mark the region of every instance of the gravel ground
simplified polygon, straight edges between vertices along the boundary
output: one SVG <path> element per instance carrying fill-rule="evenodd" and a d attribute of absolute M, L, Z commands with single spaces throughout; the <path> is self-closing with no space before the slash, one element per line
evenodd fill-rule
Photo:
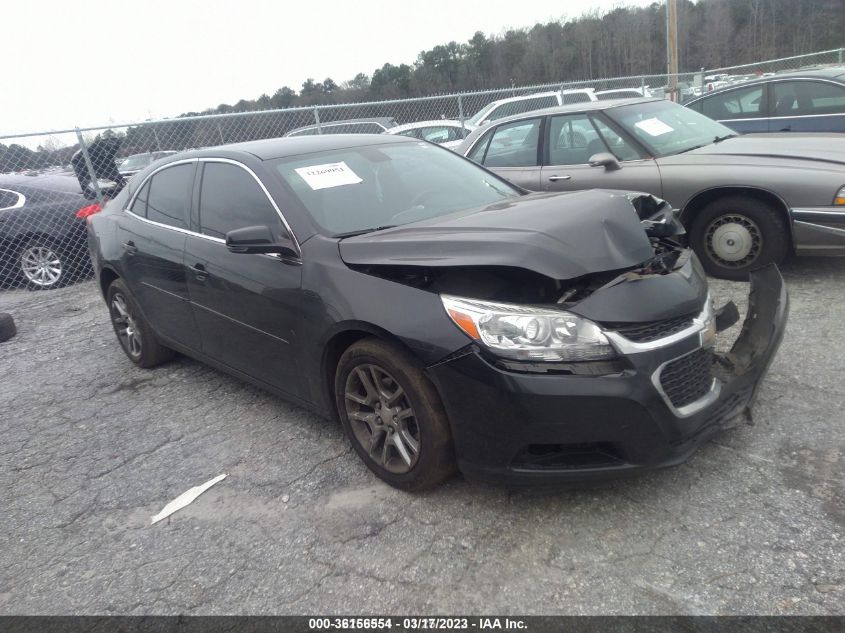
<path fill-rule="evenodd" d="M 109 326 L 105 307 L 91 282 L 51 292 L 0 292 L 0 310 L 14 314 L 20 334 L 0 346 L 0 453 L 0 614 L 448 613 L 685 614 L 845 614 L 845 390 L 840 379 L 845 373 L 845 260 L 805 259 L 789 261 L 784 268 L 791 295 L 791 316 L 785 339 L 756 404 L 754 425 L 725 432 L 681 467 L 589 490 L 553 492 L 509 491 L 455 479 L 435 491 L 411 496 L 378 483 L 354 455 L 338 426 L 185 357 L 152 371 L 137 370 L 125 359 Z M 150 517 L 178 494 L 221 473 L 229 477 L 169 519 L 150 527 Z M 748 285 L 714 282 L 714 296 L 742 298 Z"/>

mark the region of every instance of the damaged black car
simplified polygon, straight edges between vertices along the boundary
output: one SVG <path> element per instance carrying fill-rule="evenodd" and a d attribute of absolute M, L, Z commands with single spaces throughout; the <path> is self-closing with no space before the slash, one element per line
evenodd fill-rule
<path fill-rule="evenodd" d="M 512 484 L 552 484 L 617 476 L 681 463 L 705 440 L 749 413 L 760 383 L 781 341 L 788 310 L 785 286 L 775 265 L 752 272 L 748 315 L 730 353 L 715 353 L 717 334 L 739 320 L 735 305 L 712 306 L 706 277 L 669 205 L 647 194 L 599 190 L 564 193 L 528 193 L 446 149 L 405 137 L 327 135 L 251 142 L 178 154 L 143 170 L 87 224 L 92 259 L 117 339 L 131 362 L 151 368 L 182 352 L 326 416 L 339 419 L 358 455 L 375 474 L 395 487 L 414 491 L 438 484 L 458 470 L 473 478 Z"/>

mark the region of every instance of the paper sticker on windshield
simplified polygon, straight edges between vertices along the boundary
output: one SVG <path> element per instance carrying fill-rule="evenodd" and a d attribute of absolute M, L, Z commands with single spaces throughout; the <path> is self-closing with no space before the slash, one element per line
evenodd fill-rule
<path fill-rule="evenodd" d="M 342 160 L 341 162 L 317 165 L 295 169 L 298 175 L 314 190 L 361 183 L 362 179 L 355 174 Z"/>
<path fill-rule="evenodd" d="M 657 118 L 650 118 L 635 123 L 635 126 L 648 134 L 652 136 L 658 136 L 675 131 L 673 128 Z"/>

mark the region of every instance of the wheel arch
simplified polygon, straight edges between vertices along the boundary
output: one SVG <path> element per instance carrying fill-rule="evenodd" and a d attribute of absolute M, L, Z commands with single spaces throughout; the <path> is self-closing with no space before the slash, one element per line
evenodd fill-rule
<path fill-rule="evenodd" d="M 340 359 L 344 352 L 355 343 L 366 338 L 376 338 L 396 344 L 406 351 L 411 357 L 416 357 L 412 350 L 399 338 L 383 328 L 367 322 L 356 321 L 340 324 L 329 334 L 322 348 L 322 354 L 320 372 L 321 379 L 320 394 L 331 417 L 337 420 L 337 412 L 335 404 L 334 384 L 337 367 Z"/>
<path fill-rule="evenodd" d="M 769 205 L 777 211 L 785 221 L 788 228 L 789 245 L 793 252 L 795 244 L 791 213 L 789 206 L 782 197 L 772 191 L 762 187 L 739 185 L 729 185 L 725 186 L 717 186 L 700 191 L 694 195 L 684 204 L 680 213 L 680 219 L 684 226 L 689 229 L 698 212 L 709 204 L 723 197 L 735 195 L 740 195 L 754 198 Z"/>
<path fill-rule="evenodd" d="M 108 288 L 115 280 L 120 278 L 120 275 L 110 267 L 103 267 L 100 274 L 98 281 L 102 296 L 105 300 Z"/>

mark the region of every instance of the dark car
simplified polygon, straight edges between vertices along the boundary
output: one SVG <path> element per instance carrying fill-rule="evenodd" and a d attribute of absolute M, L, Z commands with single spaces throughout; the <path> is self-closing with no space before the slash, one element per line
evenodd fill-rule
<path fill-rule="evenodd" d="M 744 82 L 714 91 L 689 102 L 687 106 L 741 133 L 760 132 L 845 132 L 845 68 L 840 67 L 779 74 L 752 81 Z"/>
<path fill-rule="evenodd" d="M 604 188 L 644 191 L 666 200 L 679 211 L 681 220 L 689 230 L 690 242 L 709 274 L 739 281 L 747 278 L 749 272 L 768 263 L 779 263 L 789 254 L 844 255 L 845 247 L 845 135 L 813 133 L 792 134 L 778 133 L 738 135 L 732 130 L 692 110 L 663 99 L 625 99 L 551 108 L 500 120 L 472 132 L 456 150 L 517 185 L 534 191 L 563 191 Z"/>
<path fill-rule="evenodd" d="M 84 216 L 92 211 L 91 202 L 83 196 L 79 183 L 72 173 L 52 175 L 28 176 L 0 176 L 0 285 L 7 287 L 25 285 L 32 289 L 48 289 L 58 287 L 81 276 L 89 276 L 91 271 L 86 238 Z"/>
<path fill-rule="evenodd" d="M 706 439 L 747 410 L 781 339 L 788 307 L 783 281 L 773 265 L 752 274 L 749 315 L 730 355 L 714 353 L 716 333 L 738 320 L 735 305 L 713 309 L 704 273 L 693 252 L 681 245 L 683 231 L 668 205 L 650 195 L 598 190 L 564 194 L 528 194 L 449 150 L 406 137 L 358 135 L 265 140 L 196 151 L 143 171 L 88 224 L 92 259 L 117 337 L 132 363 L 151 368 L 180 351 L 254 383 L 327 417 L 339 418 L 357 453 L 371 470 L 393 486 L 416 490 L 442 481 L 458 468 L 469 476 L 495 481 L 538 483 L 613 476 L 681 463 Z"/>

